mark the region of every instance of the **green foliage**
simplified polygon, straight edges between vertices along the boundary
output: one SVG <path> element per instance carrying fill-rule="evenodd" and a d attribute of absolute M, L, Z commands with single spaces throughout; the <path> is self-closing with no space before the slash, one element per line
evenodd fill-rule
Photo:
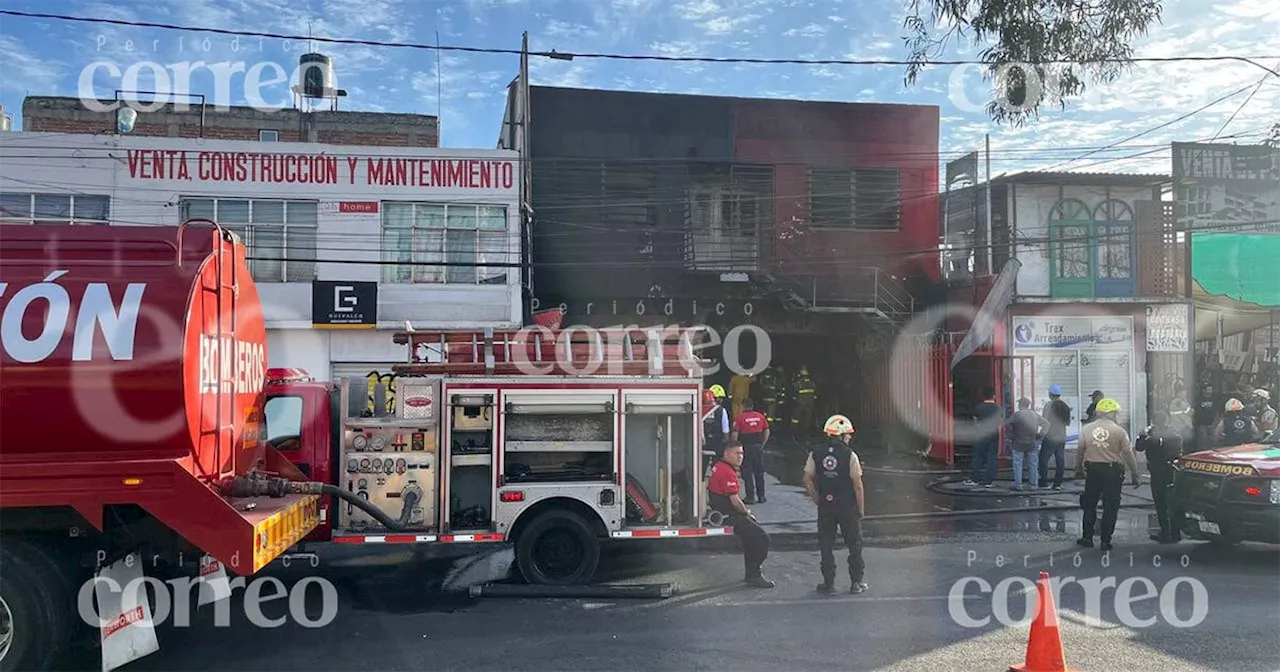
<path fill-rule="evenodd" d="M 1129 68 L 1133 54 L 1132 41 L 1160 21 L 1161 0 L 908 0 L 908 14 L 903 26 L 908 34 L 903 38 L 910 52 L 910 62 L 904 80 L 910 87 L 930 60 L 938 59 L 950 42 L 967 39 L 980 48 L 985 78 L 997 93 L 986 107 L 993 121 L 1018 125 L 1035 116 L 1045 103 L 1065 107 L 1065 99 L 1082 94 L 1089 84 L 1112 82 Z M 1034 74 L 1029 82 L 1026 71 L 1008 64 L 1026 64 Z"/>

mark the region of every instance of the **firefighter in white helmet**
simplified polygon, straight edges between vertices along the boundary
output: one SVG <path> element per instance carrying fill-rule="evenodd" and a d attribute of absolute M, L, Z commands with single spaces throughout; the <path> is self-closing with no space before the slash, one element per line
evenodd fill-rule
<path fill-rule="evenodd" d="M 828 418 L 823 426 L 827 441 L 822 447 L 811 449 L 805 463 L 803 480 L 806 492 L 818 507 L 818 532 L 823 582 L 816 587 L 819 592 L 829 594 L 834 591 L 835 571 L 834 546 L 837 530 L 841 533 L 849 553 L 848 564 L 852 593 L 863 593 L 869 586 L 863 581 L 865 566 L 862 555 L 862 539 L 861 520 L 865 513 L 862 469 L 857 455 L 849 445 L 855 430 L 847 416 L 837 414 Z"/>
<path fill-rule="evenodd" d="M 1258 429 L 1255 420 L 1247 414 L 1244 404 L 1238 399 L 1233 397 L 1227 400 L 1224 406 L 1224 413 L 1219 421 L 1214 433 L 1219 445 L 1223 447 L 1235 446 L 1250 443 L 1258 439 Z"/>
<path fill-rule="evenodd" d="M 1254 419 L 1260 432 L 1265 435 L 1276 430 L 1280 422 L 1276 409 L 1270 405 L 1270 394 L 1267 390 L 1259 388 L 1253 392 L 1253 403 Z"/>

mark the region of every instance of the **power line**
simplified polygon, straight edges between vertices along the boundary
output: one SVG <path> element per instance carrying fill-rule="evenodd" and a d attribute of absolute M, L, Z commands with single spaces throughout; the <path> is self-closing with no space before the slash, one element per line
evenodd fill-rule
<path fill-rule="evenodd" d="M 1220 127 L 1211 140 L 1216 140 L 1221 133 L 1225 130 L 1236 117 L 1249 103 L 1267 80 L 1265 73 L 1259 80 L 1251 93 L 1231 115 L 1224 124 Z M 1276 67 L 1280 69 L 1280 61 L 1277 61 Z"/>
<path fill-rule="evenodd" d="M 519 55 L 524 52 L 517 49 L 442 45 L 349 38 L 316 37 L 257 31 L 235 30 L 105 18 L 87 17 L 9 10 L 0 10 L 0 15 L 145 28 L 296 41 L 310 40 L 321 43 L 473 53 Z M 931 60 L 925 61 L 858 59 L 799 59 L 685 56 L 580 52 L 562 52 L 553 50 L 548 52 L 529 51 L 528 55 L 560 60 L 589 59 L 639 61 L 785 65 L 846 65 L 869 66 L 951 65 L 991 65 L 982 60 Z M 1276 55 L 1243 56 L 1237 55 L 1210 56 L 1148 57 L 1035 60 L 1030 64 L 1082 64 L 1160 62 L 1241 62 L 1250 64 L 1280 78 L 1280 73 L 1257 61 L 1274 59 Z"/>

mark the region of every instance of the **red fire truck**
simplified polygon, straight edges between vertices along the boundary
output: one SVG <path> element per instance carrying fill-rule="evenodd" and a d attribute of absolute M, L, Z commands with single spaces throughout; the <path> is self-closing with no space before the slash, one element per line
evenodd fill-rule
<path fill-rule="evenodd" d="M 596 570 L 602 541 L 732 534 L 706 513 L 698 410 L 702 362 L 692 357 L 697 332 L 579 334 L 549 331 L 396 334 L 408 353 L 394 380 L 319 382 L 303 371 L 267 368 L 265 321 L 240 241 L 211 222 L 189 222 L 177 228 L 0 225 L 0 547 L 0 670 L 55 667 L 81 624 L 85 595 L 93 598 L 105 671 L 159 650 L 146 591 L 129 595 L 128 584 L 200 569 L 199 604 L 225 599 L 229 592 L 208 587 L 232 574 L 250 576 L 282 556 L 318 543 L 377 544 L 514 543 L 519 571 L 529 583 L 585 583 Z"/>

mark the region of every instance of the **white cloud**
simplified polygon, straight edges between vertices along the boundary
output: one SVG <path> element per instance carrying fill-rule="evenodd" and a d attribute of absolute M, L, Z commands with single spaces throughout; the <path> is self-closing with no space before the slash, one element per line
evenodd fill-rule
<path fill-rule="evenodd" d="M 794 37 L 819 38 L 826 34 L 827 29 L 824 25 L 816 24 L 809 24 L 803 27 L 789 29 L 783 33 L 785 36 Z"/>
<path fill-rule="evenodd" d="M 4 72 L 0 79 L 0 89 L 23 94 L 30 92 L 39 95 L 60 79 L 66 70 L 63 64 L 39 58 L 33 54 L 18 40 L 10 36 L 0 34 L 0 72 Z"/>

